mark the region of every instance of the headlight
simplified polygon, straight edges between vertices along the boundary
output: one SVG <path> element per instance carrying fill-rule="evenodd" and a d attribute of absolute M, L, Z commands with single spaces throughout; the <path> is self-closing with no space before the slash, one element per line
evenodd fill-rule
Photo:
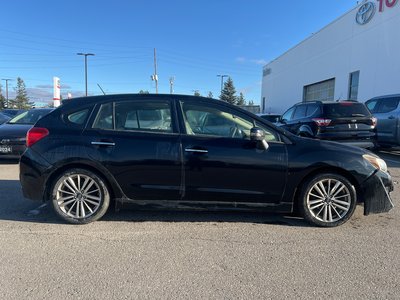
<path fill-rule="evenodd" d="M 373 166 L 377 169 L 383 171 L 383 172 L 387 172 L 387 166 L 384 160 L 383 160 L 379 158 L 368 154 L 364 154 L 363 157 L 366 160 Z"/>

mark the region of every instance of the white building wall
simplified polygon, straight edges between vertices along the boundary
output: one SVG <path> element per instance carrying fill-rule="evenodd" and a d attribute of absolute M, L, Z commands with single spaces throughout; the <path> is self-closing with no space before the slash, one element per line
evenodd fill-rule
<path fill-rule="evenodd" d="M 375 96 L 400 93 L 400 0 L 391 8 L 385 7 L 383 11 L 379 13 L 379 5 L 377 0 L 369 0 L 376 3 L 376 13 L 370 22 L 364 25 L 357 24 L 355 19 L 359 8 L 362 3 L 318 32 L 285 53 L 264 67 L 272 70 L 269 75 L 263 76 L 262 85 L 262 101 L 264 112 L 282 112 L 294 104 L 303 100 L 303 90 L 304 86 L 329 79 L 335 78 L 335 90 L 334 99 L 348 99 L 349 73 L 360 70 L 358 100 L 363 102 Z"/>

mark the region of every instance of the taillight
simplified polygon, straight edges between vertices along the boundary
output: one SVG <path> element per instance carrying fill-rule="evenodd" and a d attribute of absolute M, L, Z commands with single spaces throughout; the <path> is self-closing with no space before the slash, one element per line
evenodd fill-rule
<path fill-rule="evenodd" d="M 313 119 L 312 119 L 317 125 L 318 127 L 322 127 L 329 126 L 330 122 L 331 124 L 331 119 L 315 118 Z"/>
<path fill-rule="evenodd" d="M 375 127 L 376 127 L 377 123 L 377 118 L 376 117 L 372 117 L 371 119 L 372 123 L 372 126 Z"/>
<path fill-rule="evenodd" d="M 27 147 L 30 147 L 40 140 L 47 136 L 49 133 L 48 129 L 44 128 L 36 127 L 32 127 L 27 133 L 26 139 L 26 143 Z"/>

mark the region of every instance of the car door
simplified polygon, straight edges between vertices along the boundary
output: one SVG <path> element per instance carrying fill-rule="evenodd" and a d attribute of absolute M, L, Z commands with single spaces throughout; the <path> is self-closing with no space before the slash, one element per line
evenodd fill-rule
<path fill-rule="evenodd" d="M 186 129 L 186 133 L 182 134 L 182 147 L 184 151 L 184 176 L 185 190 L 184 199 L 192 201 L 279 203 L 286 183 L 287 163 L 286 145 L 280 141 L 280 136 L 272 129 L 262 124 L 241 112 L 217 103 L 211 105 L 207 102 L 186 100 L 180 102 L 182 126 Z M 256 142 L 250 141 L 249 137 L 250 129 L 255 125 L 264 129 L 269 145 L 267 150 L 258 149 Z"/>
<path fill-rule="evenodd" d="M 295 134 L 298 134 L 299 132 L 300 127 L 303 125 L 306 117 L 307 105 L 305 104 L 301 104 L 296 106 L 292 116 L 290 120 L 287 122 L 287 126 L 288 126 L 290 131 Z"/>
<path fill-rule="evenodd" d="M 295 110 L 296 106 L 294 106 L 290 108 L 285 112 L 283 113 L 282 117 L 281 117 L 279 122 L 278 125 L 279 126 L 285 129 L 290 131 L 291 129 L 291 122 L 293 114 Z"/>
<path fill-rule="evenodd" d="M 147 100 L 129 99 L 104 103 L 99 106 L 91 127 L 84 132 L 91 143 L 93 150 L 92 155 L 96 155 L 95 159 L 100 161 L 114 177 L 128 198 L 140 200 L 176 200 L 181 198 L 181 189 L 182 169 L 180 143 L 174 115 L 173 104 L 169 99 L 162 100 L 145 98 Z"/>
<path fill-rule="evenodd" d="M 377 126 L 377 134 L 378 142 L 385 143 L 399 143 L 398 137 L 399 133 L 398 129 L 399 123 L 399 110 L 398 108 L 400 100 L 400 97 L 393 97 L 389 98 L 383 98 L 367 102 L 367 106 L 370 110 L 373 115 L 378 119 Z"/>

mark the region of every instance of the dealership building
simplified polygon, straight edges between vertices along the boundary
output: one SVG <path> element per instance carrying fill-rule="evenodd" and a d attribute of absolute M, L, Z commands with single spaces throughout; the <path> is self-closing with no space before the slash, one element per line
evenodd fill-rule
<path fill-rule="evenodd" d="M 263 69 L 261 105 L 264 113 L 281 113 L 295 103 L 303 101 L 326 101 L 351 99 L 364 102 L 372 97 L 400 93 L 400 0 L 370 0 L 359 2 L 356 7 L 266 65 Z"/>

